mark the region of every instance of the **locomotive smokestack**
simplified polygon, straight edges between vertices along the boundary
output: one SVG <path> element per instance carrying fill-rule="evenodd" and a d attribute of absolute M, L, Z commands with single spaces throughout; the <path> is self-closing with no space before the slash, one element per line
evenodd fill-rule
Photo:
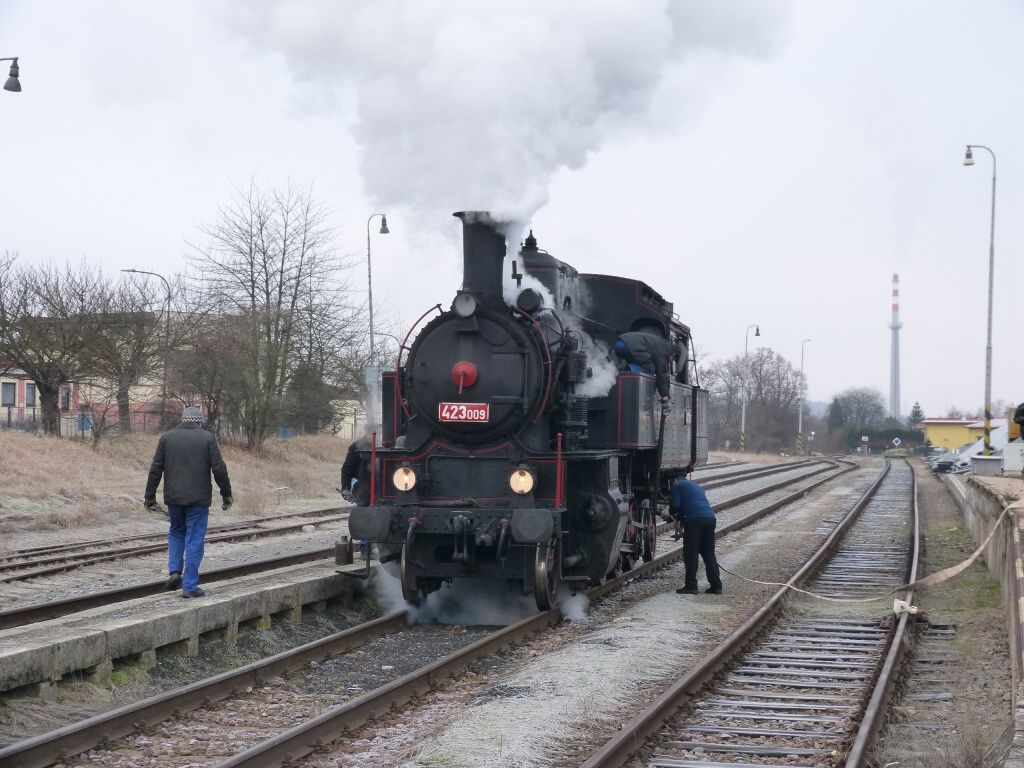
<path fill-rule="evenodd" d="M 481 304 L 503 305 L 503 269 L 506 252 L 506 243 L 504 235 L 499 232 L 495 222 L 488 212 L 474 211 L 465 211 L 452 214 L 463 222 L 463 243 L 464 265 L 462 289 L 476 295 Z"/>

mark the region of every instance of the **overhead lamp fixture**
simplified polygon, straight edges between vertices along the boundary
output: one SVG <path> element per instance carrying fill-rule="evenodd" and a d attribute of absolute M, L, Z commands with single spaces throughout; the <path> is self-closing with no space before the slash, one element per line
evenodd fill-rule
<path fill-rule="evenodd" d="M 9 77 L 3 87 L 4 90 L 12 92 L 21 92 L 22 89 L 19 78 L 19 74 L 18 57 L 8 58 L 0 59 L 0 61 L 12 61 L 9 73 Z"/>
<path fill-rule="evenodd" d="M 389 234 L 389 230 L 387 224 L 386 216 L 382 214 L 382 218 L 380 230 L 379 229 L 380 234 Z"/>
<path fill-rule="evenodd" d="M 761 335 L 760 332 L 759 326 L 755 326 L 755 337 L 759 337 Z"/>
<path fill-rule="evenodd" d="M 963 163 L 966 166 L 974 166 L 974 161 L 971 147 L 969 145 L 966 149 L 966 152 Z"/>

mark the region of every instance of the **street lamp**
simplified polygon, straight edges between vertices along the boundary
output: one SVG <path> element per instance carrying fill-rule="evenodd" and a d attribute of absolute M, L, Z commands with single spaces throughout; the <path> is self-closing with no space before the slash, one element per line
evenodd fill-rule
<path fill-rule="evenodd" d="M 370 363 L 373 364 L 375 360 L 374 327 L 372 292 L 372 275 L 371 252 L 370 224 L 373 218 L 380 216 L 381 220 L 380 234 L 388 234 L 389 232 L 387 225 L 386 215 L 382 213 L 374 213 L 367 219 L 367 254 L 368 288 L 369 330 L 370 356 Z"/>
<path fill-rule="evenodd" d="M 170 317 L 172 294 L 171 286 L 168 280 L 160 274 L 149 271 L 133 269 L 120 269 L 121 272 L 136 274 L 150 275 L 158 278 L 164 283 L 166 290 L 165 329 L 165 340 L 164 359 L 162 383 L 162 398 L 160 419 L 162 423 L 165 415 L 167 400 L 167 386 L 168 364 L 170 340 Z"/>
<path fill-rule="evenodd" d="M 3 87 L 4 90 L 12 92 L 21 92 L 22 89 L 19 78 L 19 74 L 18 57 L 8 57 L 6 58 L 0 58 L 0 61 L 11 61 L 12 63 L 9 72 L 9 77 Z"/>
<path fill-rule="evenodd" d="M 755 323 L 748 326 L 745 335 L 744 357 L 743 382 L 744 386 L 742 394 L 741 409 L 740 442 L 740 451 L 745 452 L 745 419 L 747 395 L 746 390 L 749 332 L 751 328 L 755 328 L 755 337 L 760 337 L 760 332 L 759 325 Z"/>
<path fill-rule="evenodd" d="M 970 166 L 974 165 L 972 149 L 982 149 L 988 152 L 992 158 L 993 163 L 989 260 L 987 327 L 985 385 L 984 416 L 984 456 L 991 455 L 991 444 L 990 440 L 991 424 L 992 332 L 993 301 L 994 257 L 994 237 L 996 190 L 996 157 L 994 152 L 989 148 L 983 145 L 967 145 L 963 165 Z"/>
<path fill-rule="evenodd" d="M 812 339 L 804 339 L 801 344 L 800 386 L 799 398 L 797 450 L 798 455 L 803 455 L 803 442 L 802 419 L 804 388 L 804 355 L 805 345 Z"/>

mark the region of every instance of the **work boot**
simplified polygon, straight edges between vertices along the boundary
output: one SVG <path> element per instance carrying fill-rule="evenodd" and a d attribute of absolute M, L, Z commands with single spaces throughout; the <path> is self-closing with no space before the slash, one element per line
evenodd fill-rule
<path fill-rule="evenodd" d="M 174 571 L 169 573 L 165 583 L 165 590 L 172 591 L 180 587 L 182 583 L 182 578 L 181 573 L 177 571 Z"/>
<path fill-rule="evenodd" d="M 682 586 L 684 587 L 677 588 L 676 591 L 677 594 L 685 594 L 694 595 L 699 594 L 699 589 L 696 587 Z"/>
<path fill-rule="evenodd" d="M 723 590 L 721 585 L 717 586 L 711 586 L 705 590 L 706 593 L 719 595 L 722 594 Z"/>
<path fill-rule="evenodd" d="M 201 588 L 196 588 L 195 590 L 189 591 L 183 591 L 181 595 L 185 598 L 198 598 L 203 597 L 206 595 L 205 591 Z"/>

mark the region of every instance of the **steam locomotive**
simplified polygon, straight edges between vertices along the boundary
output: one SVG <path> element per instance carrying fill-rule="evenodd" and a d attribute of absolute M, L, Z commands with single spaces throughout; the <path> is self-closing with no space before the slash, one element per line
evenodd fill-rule
<path fill-rule="evenodd" d="M 451 580 L 465 576 L 505 580 L 535 597 L 539 609 L 552 608 L 562 582 L 573 588 L 595 584 L 642 559 L 654 558 L 658 503 L 671 479 L 707 462 L 706 391 L 689 383 L 688 350 L 673 370 L 670 403 L 661 405 L 653 375 L 624 367 L 610 351 L 622 332 L 649 332 L 689 350 L 691 331 L 673 314 L 673 305 L 642 281 L 580 272 L 540 248 L 531 230 L 505 275 L 506 241 L 497 224 L 486 212 L 459 212 L 463 227 L 463 283 L 447 312 L 437 305 L 416 323 L 428 321 L 410 344 L 407 336 L 394 371 L 382 373 L 382 425 L 373 445 L 362 457 L 369 470 L 369 498 L 350 511 L 349 528 L 354 538 L 378 543 L 382 561 L 398 560 L 404 597 L 413 604 Z"/>

